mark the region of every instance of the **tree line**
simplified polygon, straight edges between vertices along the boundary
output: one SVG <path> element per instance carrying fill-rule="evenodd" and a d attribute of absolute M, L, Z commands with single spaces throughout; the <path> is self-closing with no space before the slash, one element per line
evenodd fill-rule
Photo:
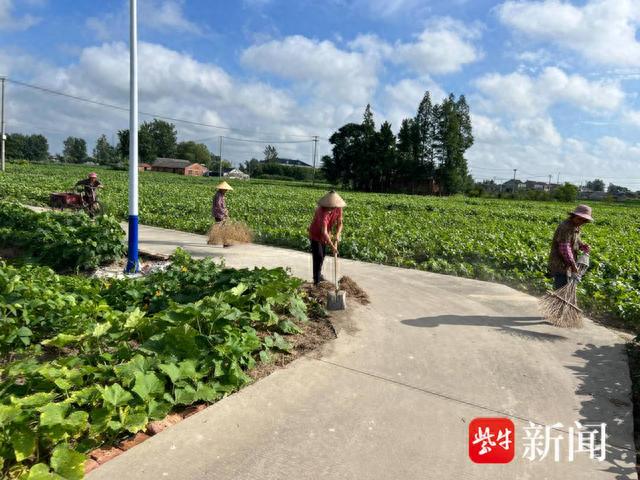
<path fill-rule="evenodd" d="M 212 170 L 218 170 L 220 163 L 219 156 L 211 153 L 205 144 L 192 141 L 177 142 L 177 131 L 174 124 L 158 119 L 140 124 L 138 140 L 139 146 L 139 161 L 143 163 L 152 163 L 158 157 L 185 159 L 195 163 L 202 163 Z M 91 156 L 88 152 L 86 140 L 78 137 L 70 136 L 64 140 L 62 155 L 55 156 L 54 160 L 67 163 L 83 163 L 91 161 L 101 165 L 125 168 L 128 162 L 129 154 L 129 129 L 117 131 L 117 144 L 112 145 L 104 134 L 98 137 Z M 27 135 L 14 133 L 7 135 L 6 144 L 6 156 L 8 160 L 46 161 L 50 159 L 48 140 L 42 135 Z M 231 168 L 230 162 L 223 160 L 222 168 Z"/>
<path fill-rule="evenodd" d="M 336 131 L 330 138 L 333 155 L 322 157 L 323 171 L 328 180 L 345 188 L 376 192 L 437 193 L 449 195 L 465 191 L 473 182 L 468 172 L 465 153 L 474 143 L 469 107 L 463 94 L 458 99 L 452 93 L 439 104 L 432 103 L 431 94 L 427 91 L 419 105 L 415 117 L 403 120 L 397 136 L 393 133 L 390 122 L 384 121 L 377 131 L 370 105 L 366 106 L 362 123 L 348 123 Z"/>

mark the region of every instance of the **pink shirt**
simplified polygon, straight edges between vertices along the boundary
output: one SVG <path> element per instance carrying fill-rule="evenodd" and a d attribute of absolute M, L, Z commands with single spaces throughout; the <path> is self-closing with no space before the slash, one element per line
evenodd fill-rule
<path fill-rule="evenodd" d="M 323 227 L 326 227 L 327 232 L 342 221 L 342 208 L 335 208 L 332 210 L 322 207 L 317 207 L 313 220 L 308 230 L 310 239 L 316 241 L 326 244 L 328 243 L 328 239 L 323 236 Z"/>

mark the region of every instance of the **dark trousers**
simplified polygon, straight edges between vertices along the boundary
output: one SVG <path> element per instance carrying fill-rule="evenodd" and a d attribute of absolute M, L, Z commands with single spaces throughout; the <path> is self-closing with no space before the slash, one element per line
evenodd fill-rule
<path fill-rule="evenodd" d="M 553 273 L 554 290 L 557 290 L 567 285 L 568 283 L 568 277 L 566 274 L 560 273 L 555 273 L 554 275 Z"/>
<path fill-rule="evenodd" d="M 320 242 L 311 239 L 310 243 L 313 262 L 313 280 L 316 285 L 320 282 L 321 273 L 324 260 L 326 254 L 325 245 Z"/>

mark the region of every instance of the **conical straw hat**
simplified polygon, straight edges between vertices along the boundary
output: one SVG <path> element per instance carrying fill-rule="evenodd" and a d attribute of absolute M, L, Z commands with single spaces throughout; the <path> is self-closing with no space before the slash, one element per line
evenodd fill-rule
<path fill-rule="evenodd" d="M 335 191 L 331 191 L 324 195 L 318 202 L 318 206 L 329 208 L 342 208 L 346 207 L 346 203 Z"/>
<path fill-rule="evenodd" d="M 224 181 L 217 185 L 216 189 L 221 190 L 233 190 L 233 188 L 225 181 Z"/>

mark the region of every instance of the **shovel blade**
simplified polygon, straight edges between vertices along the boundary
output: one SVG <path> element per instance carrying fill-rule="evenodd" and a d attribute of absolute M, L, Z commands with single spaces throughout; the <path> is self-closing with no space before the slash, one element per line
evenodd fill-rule
<path fill-rule="evenodd" d="M 336 292 L 331 292 L 328 294 L 327 305 L 327 309 L 332 311 L 341 310 L 346 310 L 346 292 L 342 291 L 338 291 Z"/>

